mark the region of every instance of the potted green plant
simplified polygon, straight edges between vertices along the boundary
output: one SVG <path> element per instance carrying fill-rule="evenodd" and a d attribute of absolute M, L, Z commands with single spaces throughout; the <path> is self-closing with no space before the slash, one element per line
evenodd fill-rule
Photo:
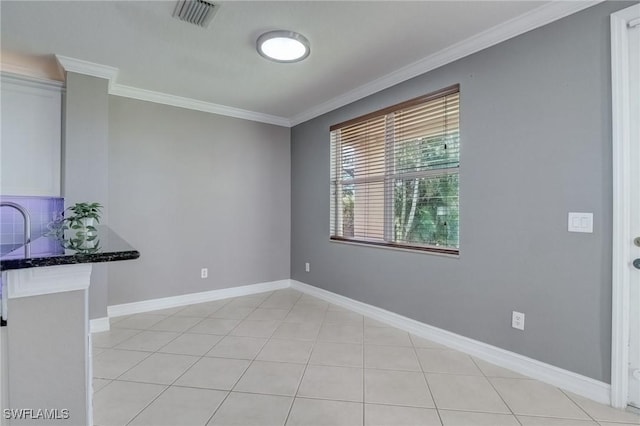
<path fill-rule="evenodd" d="M 77 203 L 69 207 L 56 219 L 48 225 L 49 232 L 45 235 L 57 238 L 66 249 L 74 250 L 80 253 L 91 253 L 100 249 L 100 242 L 97 238 L 97 229 L 95 226 L 100 220 L 101 211 L 103 207 L 100 203 Z M 72 213 L 64 216 L 66 212 Z"/>
<path fill-rule="evenodd" d="M 103 206 L 96 202 L 93 203 L 77 203 L 64 210 L 74 213 L 66 217 L 63 220 L 64 225 L 69 229 L 75 230 L 77 235 L 84 235 L 96 233 L 97 229 L 94 227 L 100 220 L 101 211 Z"/>

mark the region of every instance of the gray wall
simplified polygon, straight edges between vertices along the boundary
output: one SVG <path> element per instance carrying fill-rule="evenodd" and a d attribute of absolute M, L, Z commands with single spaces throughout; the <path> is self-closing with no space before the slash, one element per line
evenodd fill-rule
<path fill-rule="evenodd" d="M 139 260 L 109 263 L 109 305 L 138 301 L 290 278 L 290 130 L 286 128 L 112 96 L 109 100 L 109 186 L 110 226 L 141 252 Z M 201 267 L 209 268 L 209 279 L 200 279 Z"/>
<path fill-rule="evenodd" d="M 611 159 L 609 14 L 631 3 L 607 2 L 500 44 L 302 124 L 292 129 L 292 278 L 514 352 L 603 381 L 610 382 L 611 272 Z M 456 83 L 461 86 L 460 254 L 459 259 L 329 242 L 329 125 L 355 117 Z M 590 234 L 567 233 L 567 212 L 594 212 L 594 232 Z M 525 332 L 510 327 L 512 309 L 526 313 Z M 311 262 L 311 273 L 304 272 L 304 262 Z"/>
<path fill-rule="evenodd" d="M 62 159 L 62 195 L 65 199 L 65 208 L 79 202 L 100 202 L 104 207 L 100 224 L 108 224 L 108 144 L 109 140 L 108 127 L 108 81 L 100 78 L 69 72 L 66 76 L 66 93 L 64 97 Z M 89 292 L 89 315 L 91 319 L 107 317 L 108 273 L 107 265 L 95 264 L 92 270 Z"/>

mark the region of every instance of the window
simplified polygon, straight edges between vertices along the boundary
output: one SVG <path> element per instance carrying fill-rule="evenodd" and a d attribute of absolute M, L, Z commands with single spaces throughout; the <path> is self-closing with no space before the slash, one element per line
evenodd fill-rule
<path fill-rule="evenodd" d="M 459 86 L 455 85 L 432 94 L 427 95 L 331 127 L 331 239 L 454 254 L 459 252 Z"/>

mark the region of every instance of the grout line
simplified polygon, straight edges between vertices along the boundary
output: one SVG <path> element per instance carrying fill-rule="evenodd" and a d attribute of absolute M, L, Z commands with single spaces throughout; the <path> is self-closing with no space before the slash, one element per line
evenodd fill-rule
<path fill-rule="evenodd" d="M 522 425 L 522 423 L 510 406 L 500 393 L 491 380 L 489 376 L 481 369 L 479 365 L 473 357 L 469 356 L 471 360 L 476 367 L 482 374 L 485 379 L 490 385 L 511 413 L 518 423 L 518 424 Z"/>
<path fill-rule="evenodd" d="M 288 421 L 292 411 L 292 409 L 298 395 L 299 390 L 306 373 L 308 367 L 315 348 L 318 341 L 318 339 L 322 326 L 327 315 L 329 305 L 328 304 L 324 311 L 323 319 L 320 323 L 320 326 L 316 335 L 316 337 L 313 341 L 311 350 L 303 371 L 295 391 L 288 411 L 284 421 L 283 425 L 286 425 Z M 300 292 L 301 294 L 296 303 L 300 301 L 304 293 Z"/>
<path fill-rule="evenodd" d="M 598 420 L 597 420 L 589 413 L 579 404 L 570 397 L 567 392 L 559 388 L 556 389 L 558 389 L 574 404 L 591 419 L 598 424 L 600 424 Z"/>
<path fill-rule="evenodd" d="M 413 351 L 421 371 L 423 379 L 425 383 L 430 396 L 439 419 L 441 425 L 444 423 L 432 391 L 426 376 L 426 372 L 424 370 L 421 362 L 420 361 L 420 357 L 418 356 L 418 352 L 414 342 L 411 336 L 411 333 L 408 333 L 410 342 L 411 342 Z"/>

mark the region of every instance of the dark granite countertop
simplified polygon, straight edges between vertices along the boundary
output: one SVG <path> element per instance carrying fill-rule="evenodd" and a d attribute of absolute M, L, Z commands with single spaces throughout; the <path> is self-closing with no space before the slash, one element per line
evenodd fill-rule
<path fill-rule="evenodd" d="M 70 244 L 69 231 L 65 235 L 65 239 L 52 236 L 42 236 L 31 242 L 30 247 L 31 252 L 29 257 L 25 256 L 24 245 L 0 257 L 0 271 L 38 267 L 86 263 L 110 262 L 115 261 L 137 259 L 141 254 L 131 246 L 107 226 L 98 226 L 96 239 L 79 244 Z"/>

